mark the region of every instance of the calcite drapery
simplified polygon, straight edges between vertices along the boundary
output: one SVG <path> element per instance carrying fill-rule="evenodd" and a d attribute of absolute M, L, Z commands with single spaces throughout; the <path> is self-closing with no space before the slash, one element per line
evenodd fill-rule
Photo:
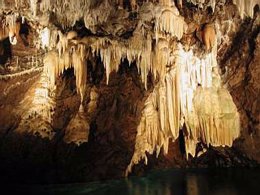
<path fill-rule="evenodd" d="M 254 8 L 257 4 L 259 7 L 260 3 L 260 0 L 232 0 L 235 5 L 237 5 L 240 15 L 242 19 L 246 16 L 248 16 L 252 18 L 254 13 Z M 194 4 L 200 6 L 198 7 L 208 6 L 212 7 L 213 11 L 215 10 L 215 7 L 218 2 L 215 0 L 209 0 L 208 2 L 204 0 L 187 0 L 190 2 Z M 226 0 L 223 0 L 219 2 L 226 3 Z"/>
<path fill-rule="evenodd" d="M 216 56 L 216 46 L 213 52 L 208 54 L 203 58 L 199 58 L 194 54 L 192 50 L 185 52 L 182 45 L 180 43 L 178 48 L 175 52 L 175 62 L 170 70 L 166 74 L 165 78 L 160 81 L 146 101 L 137 133 L 135 149 L 132 159 L 126 171 L 126 177 L 131 171 L 133 166 L 143 159 L 147 162 L 146 152 L 150 154 L 156 151 L 157 157 L 162 147 L 167 155 L 170 138 L 174 141 L 178 138 L 180 127 L 186 126 L 186 131 L 184 132 L 186 155 L 190 155 L 195 156 L 197 143 L 201 142 L 207 145 L 220 146 L 225 145 L 232 146 L 233 140 L 239 136 L 240 132 L 240 124 L 238 112 L 230 94 L 221 84 L 221 82 L 217 67 Z"/>
<path fill-rule="evenodd" d="M 17 21 L 18 15 L 16 14 L 9 14 L 2 18 L 0 25 L 0 41 L 2 41 L 6 38 L 9 37 L 9 40 L 12 45 L 16 45 L 17 43 L 18 36 L 20 29 L 21 23 Z"/>
<path fill-rule="evenodd" d="M 233 0 L 233 3 L 237 5 L 240 15 L 242 19 L 246 16 L 248 16 L 252 18 L 254 13 L 254 8 L 256 5 L 260 6 L 260 0 Z"/>
<path fill-rule="evenodd" d="M 136 139 L 135 153 L 126 171 L 126 175 L 130 172 L 133 166 L 143 159 L 147 162 L 146 152 L 152 154 L 155 150 L 158 155 L 163 147 L 164 153 L 168 153 L 169 139 L 175 140 L 179 137 L 179 129 L 185 126 L 187 130 L 184 135 L 185 141 L 186 153 L 195 156 L 196 143 L 202 142 L 206 145 L 220 146 L 225 145 L 231 146 L 233 142 L 239 135 L 239 118 L 237 110 L 229 93 L 221 84 L 216 59 L 216 44 L 210 44 L 212 51 L 203 57 L 197 57 L 193 50 L 187 51 L 183 50 L 183 45 L 179 44 L 177 50 L 172 51 L 169 39 L 175 37 L 180 41 L 187 28 L 184 18 L 180 16 L 178 10 L 171 1 L 162 1 L 155 7 L 154 16 L 155 22 L 154 33 L 146 33 L 143 29 L 142 23 L 138 26 L 140 31 L 134 31 L 132 36 L 126 41 L 106 37 L 100 38 L 90 36 L 75 40 L 70 45 L 66 36 L 59 32 L 60 40 L 54 53 L 57 64 L 53 67 L 49 67 L 48 70 L 51 74 L 50 80 L 54 85 L 56 77 L 69 67 L 74 67 L 78 92 L 80 93 L 83 100 L 87 69 L 84 63 L 90 53 L 100 56 L 106 70 L 107 84 L 109 81 L 109 76 L 112 71 L 117 71 L 120 63 L 122 59 L 127 58 L 130 64 L 135 61 L 140 72 L 142 80 L 147 88 L 147 76 L 150 71 L 154 76 L 159 78 L 159 82 L 146 101 Z M 99 19 L 89 15 L 87 16 L 100 23 L 104 22 L 108 15 L 105 14 L 106 17 Z M 212 6 L 215 7 L 215 1 L 210 1 Z M 153 38 L 157 41 L 153 46 L 152 42 Z M 107 4 L 99 4 L 99 6 L 110 6 Z M 195 3 L 204 3 L 204 1 L 196 1 Z M 95 26 L 95 21 L 90 25 Z M 72 61 L 69 59 L 72 55 Z"/>

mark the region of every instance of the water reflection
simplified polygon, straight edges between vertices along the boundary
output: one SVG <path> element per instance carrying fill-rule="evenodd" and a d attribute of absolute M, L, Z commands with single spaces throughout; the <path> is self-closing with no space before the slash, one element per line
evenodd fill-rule
<path fill-rule="evenodd" d="M 198 177 L 194 176 L 196 175 L 192 175 L 187 177 L 187 182 L 186 180 L 187 184 L 187 194 L 199 195 L 197 194 L 199 194 L 198 181 Z"/>
<path fill-rule="evenodd" d="M 20 193 L 26 194 L 49 195 L 89 195 L 87 194 L 96 195 L 170 195 L 251 195 L 260 195 L 260 170 L 232 170 L 224 169 L 222 170 L 170 170 L 150 173 L 145 177 L 135 177 L 127 179 L 103 182 L 98 182 L 83 184 L 62 185 L 44 186 L 28 186 L 12 187 L 12 189 L 16 189 L 17 194 Z"/>

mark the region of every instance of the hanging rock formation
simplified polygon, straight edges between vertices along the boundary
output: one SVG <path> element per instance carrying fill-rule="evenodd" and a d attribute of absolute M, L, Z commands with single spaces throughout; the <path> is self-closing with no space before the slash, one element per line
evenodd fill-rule
<path fill-rule="evenodd" d="M 14 39 L 20 33 L 26 34 L 30 48 L 36 52 L 36 58 L 25 57 L 26 50 L 17 41 L 17 46 L 11 47 L 17 60 L 14 67 L 14 57 L 4 64 L 7 68 L 1 68 L 0 87 L 5 92 L 0 98 L 1 135 L 11 140 L 16 136 L 34 136 L 38 139 L 42 139 L 43 145 L 49 143 L 52 156 L 46 151 L 47 159 L 59 159 L 60 155 L 72 155 L 68 163 L 61 161 L 63 168 L 74 163 L 74 154 L 78 157 L 80 166 L 88 169 L 88 178 L 92 179 L 128 175 L 136 168 L 154 161 L 153 157 L 161 159 L 165 158 L 171 161 L 181 161 L 180 166 L 188 166 L 192 159 L 202 158 L 213 148 L 226 147 L 247 153 L 249 141 L 245 123 L 246 119 L 255 125 L 260 120 L 256 119 L 258 102 L 254 103 L 252 110 L 244 109 L 233 89 L 243 81 L 241 74 L 250 71 L 252 61 L 248 61 L 247 68 L 239 66 L 231 65 L 237 49 L 234 45 L 242 22 L 248 24 L 246 33 L 254 37 L 248 41 L 249 47 L 242 51 L 241 58 L 245 61 L 252 58 L 257 61 L 258 51 L 259 23 L 258 0 L 235 0 L 231 2 L 223 0 L 151 0 L 147 1 L 135 0 L 46 0 L 42 1 L 30 0 L 2 0 L 0 4 L 3 17 L 3 35 L 1 34 L 1 45 L 4 38 L 10 38 L 10 43 L 15 43 Z M 6 99 L 11 98 L 16 92 L 9 89 L 22 90 L 12 106 Z M 258 83 L 253 70 L 244 82 Z M 32 73 L 32 79 L 22 85 L 18 79 L 24 79 Z M 84 150 L 88 159 L 87 166 L 84 158 L 76 152 Z M 258 150 L 254 149 L 250 158 L 257 160 Z M 181 157 L 180 144 L 182 138 L 185 158 Z M 258 146 L 257 138 L 252 138 L 254 147 Z M 10 117 L 1 117 L 10 109 Z M 56 164 L 47 160 L 51 167 Z M 22 22 L 17 24 L 17 18 L 21 18 Z M 246 89 L 251 92 L 258 87 Z M 246 52 L 249 58 L 242 58 Z M 244 145 L 241 141 L 244 137 L 246 141 Z M 18 73 L 26 70 L 27 74 Z M 114 174 L 115 166 L 119 169 Z M 34 70 L 40 68 L 40 73 Z M 13 118 L 18 119 L 14 124 Z M 237 60 L 233 64 L 240 64 Z M 103 155 L 96 155 L 99 151 Z M 240 44 L 247 45 L 245 41 Z"/>

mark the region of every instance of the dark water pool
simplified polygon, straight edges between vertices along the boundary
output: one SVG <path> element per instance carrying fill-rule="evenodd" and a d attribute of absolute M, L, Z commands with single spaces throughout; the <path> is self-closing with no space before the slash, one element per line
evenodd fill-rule
<path fill-rule="evenodd" d="M 37 186 L 15 186 L 5 187 L 11 190 L 3 194 L 48 195 L 104 195 L 102 194 L 111 195 L 260 195 L 260 169 L 222 169 L 214 170 L 175 170 L 155 171 L 150 173 L 144 177 L 133 177 L 128 179 L 100 182 L 96 182 L 81 184 L 59 185 Z"/>

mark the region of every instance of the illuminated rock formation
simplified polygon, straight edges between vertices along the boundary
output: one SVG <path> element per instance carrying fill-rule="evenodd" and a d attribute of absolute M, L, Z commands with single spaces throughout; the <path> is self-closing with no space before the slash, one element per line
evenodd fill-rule
<path fill-rule="evenodd" d="M 250 126 L 257 126 L 258 102 L 250 103 L 244 99 L 249 95 L 242 94 L 244 90 L 256 97 L 258 87 L 247 83 L 257 83 L 257 69 L 250 73 L 252 63 L 257 64 L 258 30 L 259 13 L 254 11 L 256 5 L 259 5 L 259 0 L 235 0 L 231 1 L 199 0 L 143 0 L 41 0 L 1 0 L 0 5 L 0 12 L 3 16 L 3 31 L 0 31 L 0 45 L 3 49 L 9 44 L 15 44 L 19 32 L 28 32 L 28 48 L 22 48 L 18 42 L 11 57 L 0 70 L 6 76 L 0 77 L 0 90 L 4 91 L 0 98 L 0 112 L 1 116 L 0 129 L 4 128 L 3 135 L 10 130 L 20 136 L 28 134 L 52 144 L 55 149 L 58 142 L 63 146 L 89 151 L 84 160 L 88 163 L 87 169 L 91 172 L 92 164 L 102 167 L 102 171 L 97 170 L 98 174 L 103 176 L 111 170 L 118 169 L 117 176 L 129 175 L 135 165 L 143 161 L 147 164 L 149 158 L 168 158 L 174 162 L 173 153 L 185 163 L 184 167 L 213 148 L 234 148 L 246 136 L 245 147 L 254 146 L 254 156 L 258 155 L 257 131 L 247 136 L 246 130 L 251 131 Z M 31 74 L 27 69 L 33 68 L 34 57 L 30 57 L 32 47 L 41 58 L 37 63 L 42 69 L 30 78 Z M 243 51 L 235 46 L 240 37 L 251 36 L 241 41 Z M 21 91 L 14 106 L 9 102 L 13 100 L 10 94 L 17 94 Z M 9 118 L 3 115 L 8 109 L 12 110 Z M 59 150 L 51 151 L 55 159 Z M 17 18 L 22 18 L 23 23 L 17 23 Z M 103 166 L 110 164 L 103 173 Z M 239 58 L 243 59 L 244 64 L 240 65 Z M 23 90 L 18 87 L 28 85 Z M 0 57 L 7 54 L 1 51 Z M 12 68 L 16 62 L 18 68 Z M 16 118 L 15 125 L 10 125 Z M 96 155 L 90 162 L 91 155 Z M 240 103 L 240 95 L 244 98 Z M 30 53 L 28 57 L 23 53 Z M 18 73 L 24 71 L 25 75 Z M 3 105 L 8 101 L 8 106 Z M 240 94 L 236 94 L 235 88 Z"/>
<path fill-rule="evenodd" d="M 67 127 L 65 131 L 64 141 L 67 143 L 73 143 L 78 145 L 78 146 L 86 142 L 88 142 L 89 132 L 89 127 L 88 120 L 84 111 L 85 110 L 79 110 L 79 112 L 72 118 Z"/>
<path fill-rule="evenodd" d="M 248 16 L 252 18 L 254 13 L 254 8 L 256 5 L 260 6 L 260 0 L 250 0 L 246 1 L 240 0 L 233 0 L 233 3 L 237 5 L 241 18 L 245 18 L 243 17 Z"/>
<path fill-rule="evenodd" d="M 155 16 L 155 33 L 156 45 L 152 47 L 151 34 L 141 34 L 135 30 L 132 37 L 126 43 L 115 39 L 90 37 L 74 42 L 77 46 L 68 44 L 67 36 L 58 31 L 59 41 L 56 48 L 57 52 L 53 51 L 48 54 L 45 59 L 45 64 L 46 70 L 50 78 L 51 85 L 54 86 L 56 77 L 63 73 L 68 67 L 73 67 L 76 78 L 76 82 L 77 90 L 81 97 L 81 103 L 83 102 L 86 85 L 87 71 L 85 61 L 91 53 L 95 56 L 99 54 L 106 70 L 107 85 L 109 81 L 109 76 L 112 71 L 117 71 L 121 60 L 125 58 L 130 62 L 136 61 L 137 66 L 140 71 L 142 80 L 147 88 L 147 75 L 151 71 L 155 78 L 158 77 L 159 81 L 154 90 L 148 98 L 146 102 L 136 140 L 135 152 L 126 173 L 126 176 L 131 170 L 133 165 L 138 163 L 142 158 L 147 162 L 146 152 L 152 154 L 155 150 L 158 156 L 162 147 L 165 154 L 167 154 L 170 139 L 175 140 L 178 138 L 180 128 L 186 127 L 185 138 L 186 153 L 195 156 L 196 144 L 201 142 L 207 145 L 220 146 L 225 145 L 232 146 L 233 140 L 239 136 L 239 117 L 235 106 L 232 99 L 227 90 L 222 87 L 218 70 L 216 59 L 216 49 L 217 51 L 215 28 L 211 25 L 207 24 L 203 30 L 202 35 L 202 40 L 206 46 L 206 50 L 212 52 L 207 54 L 202 58 L 197 57 L 192 50 L 185 52 L 182 45 L 178 43 L 178 48 L 172 51 L 167 36 L 174 37 L 180 40 L 187 29 L 187 25 L 177 9 L 171 1 L 160 1 L 161 6 L 156 7 Z M 79 112 L 68 126 L 69 131 L 75 128 L 76 121 L 84 121 Z M 82 125 L 83 129 L 88 129 L 87 124 Z M 72 33 L 72 39 L 77 36 Z"/>
<path fill-rule="evenodd" d="M 7 15 L 5 19 L 1 21 L 0 37 L 0 41 L 2 41 L 6 38 L 9 37 L 9 40 L 12 45 L 16 45 L 17 44 L 17 40 L 19 35 L 20 28 L 20 24 L 17 20 L 17 15 L 13 14 L 14 15 Z"/>
<path fill-rule="evenodd" d="M 154 152 L 159 155 L 161 148 L 167 155 L 170 138 L 173 142 L 179 137 L 179 129 L 185 125 L 187 130 L 184 133 L 185 141 L 186 155 L 191 154 L 194 158 L 196 150 L 196 145 L 201 142 L 207 145 L 220 146 L 224 145 L 231 146 L 234 140 L 239 137 L 240 129 L 239 115 L 235 105 L 227 89 L 223 88 L 218 71 L 214 53 L 207 54 L 204 58 L 200 59 L 193 54 L 192 50 L 185 52 L 180 44 L 176 54 L 176 60 L 172 67 L 165 77 L 155 88 L 146 101 L 140 124 L 138 127 L 135 150 L 133 157 L 126 171 L 126 176 L 130 173 L 133 166 L 143 159 L 147 162 L 146 152 L 150 154 Z"/>
<path fill-rule="evenodd" d="M 21 101 L 19 109 L 23 116 L 19 125 L 16 130 L 17 133 L 31 133 L 37 136 L 44 138 L 52 139 L 55 134 L 51 125 L 52 123 L 52 119 L 53 111 L 55 107 L 55 102 L 49 94 L 48 77 L 45 72 L 42 72 L 37 82 L 34 87 L 29 90 L 26 97 Z"/>
<path fill-rule="evenodd" d="M 213 24 L 206 24 L 202 32 L 202 39 L 204 44 L 205 44 L 207 52 L 208 51 L 213 48 L 216 43 L 216 35 L 215 31 L 214 26 Z"/>

